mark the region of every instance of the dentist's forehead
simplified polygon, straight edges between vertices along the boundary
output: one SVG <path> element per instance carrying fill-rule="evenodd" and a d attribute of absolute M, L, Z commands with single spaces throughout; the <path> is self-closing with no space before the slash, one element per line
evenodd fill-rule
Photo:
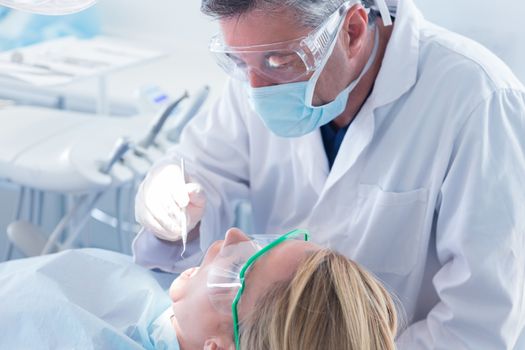
<path fill-rule="evenodd" d="M 305 35 L 312 29 L 306 28 L 297 24 L 293 11 L 283 8 L 283 12 L 268 14 L 258 10 L 252 11 L 237 17 L 221 19 L 220 22 L 221 31 L 225 42 L 228 46 L 239 47 L 270 44 L 280 42 L 293 40 Z"/>

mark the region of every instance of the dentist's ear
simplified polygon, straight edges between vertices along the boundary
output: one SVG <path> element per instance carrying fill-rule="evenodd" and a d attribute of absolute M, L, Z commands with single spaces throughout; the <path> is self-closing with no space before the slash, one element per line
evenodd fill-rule
<path fill-rule="evenodd" d="M 204 345 L 204 350 L 235 350 L 235 345 L 231 337 L 226 337 L 222 336 L 224 337 L 213 337 L 207 340 Z"/>
<path fill-rule="evenodd" d="M 343 39 L 344 46 L 348 48 L 348 57 L 353 58 L 361 48 L 365 41 L 368 28 L 368 14 L 362 5 L 354 5 L 348 12 L 345 19 L 342 30 L 344 34 Z"/>

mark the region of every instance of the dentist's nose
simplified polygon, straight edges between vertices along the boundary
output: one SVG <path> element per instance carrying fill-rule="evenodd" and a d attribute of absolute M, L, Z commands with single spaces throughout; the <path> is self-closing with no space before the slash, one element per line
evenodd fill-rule
<path fill-rule="evenodd" d="M 259 74 L 253 70 L 251 70 L 247 73 L 248 75 L 248 80 L 252 88 L 266 87 L 269 86 L 276 85 L 276 84 L 263 77 Z"/>

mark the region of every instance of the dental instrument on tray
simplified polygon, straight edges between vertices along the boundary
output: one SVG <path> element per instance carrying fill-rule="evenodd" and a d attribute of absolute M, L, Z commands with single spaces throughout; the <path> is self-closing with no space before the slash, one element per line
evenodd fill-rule
<path fill-rule="evenodd" d="M 72 77 L 75 75 L 70 72 L 68 72 L 56 69 L 46 64 L 35 62 L 29 62 L 25 59 L 23 54 L 19 51 L 15 51 L 11 53 L 10 60 L 11 62 L 21 66 L 37 70 L 33 73 L 38 74 L 38 70 L 43 70 L 49 74 L 69 76 Z"/>

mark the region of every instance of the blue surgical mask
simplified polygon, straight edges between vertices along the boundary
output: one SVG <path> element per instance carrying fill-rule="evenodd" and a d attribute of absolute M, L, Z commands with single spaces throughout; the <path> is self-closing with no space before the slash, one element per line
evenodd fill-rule
<path fill-rule="evenodd" d="M 374 47 L 366 65 L 359 77 L 338 94 L 334 101 L 320 106 L 313 106 L 313 98 L 318 79 L 335 47 L 338 40 L 334 40 L 319 68 L 314 73 L 308 81 L 289 83 L 279 85 L 255 88 L 248 86 L 248 96 L 251 106 L 263 121 L 267 128 L 277 135 L 283 137 L 299 137 L 307 134 L 330 122 L 342 114 L 346 107 L 349 95 L 372 65 L 378 49 L 378 33 L 376 28 Z"/>

